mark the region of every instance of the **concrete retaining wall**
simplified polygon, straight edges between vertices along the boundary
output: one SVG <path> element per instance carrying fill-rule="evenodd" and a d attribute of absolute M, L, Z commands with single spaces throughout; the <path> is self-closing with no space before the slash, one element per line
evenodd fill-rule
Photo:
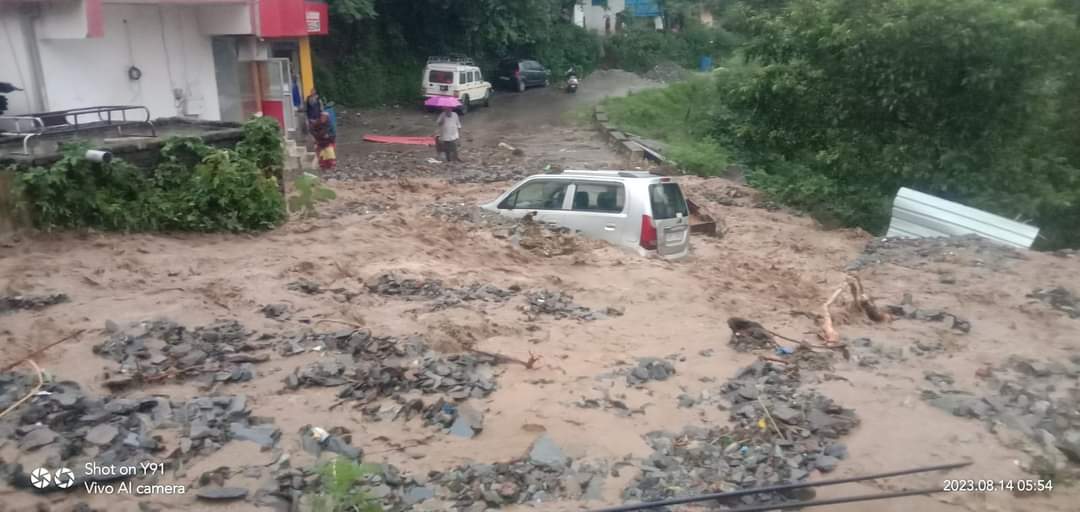
<path fill-rule="evenodd" d="M 624 133 L 610 123 L 607 113 L 602 105 L 597 105 L 594 109 L 594 121 L 599 131 L 618 153 L 626 157 L 631 164 L 642 164 L 650 162 L 649 156 L 644 148 L 639 144 L 633 141 Z M 656 168 L 651 171 L 661 175 L 678 175 L 682 173 L 669 162 L 655 162 Z"/>

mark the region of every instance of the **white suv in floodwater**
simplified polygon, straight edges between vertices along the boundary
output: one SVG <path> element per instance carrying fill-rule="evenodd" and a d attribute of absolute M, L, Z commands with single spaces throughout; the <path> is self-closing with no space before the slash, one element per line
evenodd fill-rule
<path fill-rule="evenodd" d="M 561 172 L 531 176 L 517 184 L 494 201 L 481 207 L 518 219 L 532 212 L 536 221 L 558 225 L 578 231 L 589 237 L 602 240 L 642 255 L 654 254 L 667 259 L 676 259 L 688 256 L 690 235 L 689 208 L 679 185 L 668 178 L 644 172 L 567 170 Z"/>

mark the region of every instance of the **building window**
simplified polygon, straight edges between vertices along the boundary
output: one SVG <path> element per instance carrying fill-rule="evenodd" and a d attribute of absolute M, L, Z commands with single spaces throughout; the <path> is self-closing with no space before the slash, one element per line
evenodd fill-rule
<path fill-rule="evenodd" d="M 592 0 L 591 5 L 595 6 L 599 6 L 606 9 L 608 7 L 607 3 L 608 4 L 607 0 Z"/>

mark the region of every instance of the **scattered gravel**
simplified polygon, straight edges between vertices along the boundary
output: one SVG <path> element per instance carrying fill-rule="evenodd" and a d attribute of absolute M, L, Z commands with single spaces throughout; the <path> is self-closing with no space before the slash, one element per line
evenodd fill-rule
<path fill-rule="evenodd" d="M 1075 319 L 1080 318 L 1080 297 L 1065 288 L 1058 287 L 1049 289 L 1037 289 L 1027 296 L 1030 298 L 1036 299 L 1048 304 L 1055 309 L 1064 313 L 1071 318 Z"/>
<path fill-rule="evenodd" d="M 17 295 L 0 296 L 0 314 L 4 314 L 22 310 L 40 310 L 53 305 L 69 302 L 69 298 L 66 294 L 60 293 L 45 295 Z"/>
<path fill-rule="evenodd" d="M 432 482 L 436 482 L 445 488 L 457 511 L 481 511 L 516 504 L 540 505 L 559 500 L 602 500 L 603 483 L 609 469 L 604 465 L 587 463 L 568 458 L 554 440 L 545 434 L 541 436 L 533 443 L 525 457 L 504 463 L 463 465 L 445 472 L 433 472 L 429 475 Z"/>
<path fill-rule="evenodd" d="M 907 239 L 903 238 L 884 238 L 871 241 L 860 256 L 846 267 L 846 271 L 856 271 L 867 267 L 888 263 L 911 268 L 920 268 L 939 263 L 952 263 L 960 266 L 981 267 L 996 271 L 1004 270 L 1017 261 L 1028 259 L 1021 251 L 974 235 L 952 237 Z"/>
<path fill-rule="evenodd" d="M 732 332 L 729 343 L 737 352 L 747 352 L 757 350 L 769 350 L 776 346 L 776 342 L 772 334 L 759 323 L 749 320 L 737 317 L 732 317 L 728 319 L 728 325 Z"/>
<path fill-rule="evenodd" d="M 442 281 L 436 279 L 408 277 L 389 272 L 377 276 L 366 286 L 371 293 L 410 300 L 432 300 L 431 310 L 436 311 L 467 304 L 486 303 L 505 303 L 522 289 L 516 286 L 505 289 L 489 284 L 474 283 L 468 286 L 460 288 L 446 287 Z"/>
<path fill-rule="evenodd" d="M 693 76 L 693 72 L 679 65 L 672 62 L 664 62 L 656 65 L 642 76 L 647 79 L 660 82 L 665 84 L 670 83 L 685 81 Z"/>
<path fill-rule="evenodd" d="M 326 350 L 338 351 L 339 355 L 311 363 L 298 369 L 286 378 L 286 387 L 290 389 L 314 386 L 336 387 L 343 386 L 337 397 L 344 400 L 354 400 L 367 404 L 382 398 L 394 398 L 402 404 L 408 401 L 401 395 L 414 391 L 426 394 L 443 394 L 454 400 L 486 397 L 496 388 L 494 361 L 486 356 L 470 353 L 444 355 L 433 351 L 420 338 L 377 337 L 366 330 L 358 329 L 350 331 L 341 331 L 321 340 Z"/>
<path fill-rule="evenodd" d="M 624 490 L 623 499 L 629 501 L 653 501 L 697 493 L 725 491 L 805 480 L 814 471 L 825 473 L 832 472 L 847 455 L 847 448 L 837 440 L 860 423 L 853 411 L 843 408 L 816 392 L 801 390 L 798 368 L 759 361 L 744 369 L 722 389 L 730 403 L 734 428 L 713 428 L 687 427 L 680 432 L 651 432 L 645 438 L 655 452 L 642 464 L 642 473 Z M 749 495 L 730 505 L 777 504 L 809 496 L 793 494 Z"/>
<path fill-rule="evenodd" d="M 1039 472 L 1054 472 L 1060 476 L 1065 469 L 1080 475 L 1080 395 L 1080 389 L 1075 384 L 1080 377 L 1080 356 L 1074 356 L 1069 360 L 1045 362 L 1013 356 L 1006 366 L 982 371 L 983 382 L 975 392 L 953 388 L 953 378 L 947 374 L 927 373 L 926 378 L 929 386 L 923 389 L 922 398 L 931 404 L 956 416 L 972 418 L 982 421 L 1009 447 L 1023 449 L 1034 458 L 1030 469 Z M 1019 444 L 1008 436 L 1009 431 L 1021 434 L 1028 441 Z"/>
<path fill-rule="evenodd" d="M 0 420 L 0 436 L 13 440 L 21 453 L 38 452 L 49 467 L 83 468 L 89 461 L 101 466 L 137 465 L 143 462 L 180 461 L 211 454 L 232 441 L 253 441 L 268 449 L 274 446 L 279 435 L 273 425 L 251 418 L 247 396 L 227 395 L 193 398 L 182 402 L 164 397 L 101 398 L 85 391 L 74 381 L 45 383 L 40 393 Z M 22 373 L 1 373 L 0 378 L 0 406 L 6 408 L 28 392 L 36 378 Z M 29 476 L 20 465 L 0 464 L 0 478 L 20 488 L 29 488 Z M 126 479 L 131 475 L 86 474 L 76 470 L 76 486 L 82 486 L 84 482 Z M 178 447 L 169 453 L 162 434 L 166 429 L 179 436 Z"/>
<path fill-rule="evenodd" d="M 490 229 L 496 238 L 509 240 L 513 247 L 523 249 L 537 255 L 551 257 L 572 254 L 602 246 L 602 242 L 584 238 L 575 234 L 572 230 L 549 223 L 534 222 L 528 215 L 520 219 L 513 219 L 466 202 L 447 202 L 428 205 L 428 214 L 433 217 L 451 223 L 470 223 Z"/>
<path fill-rule="evenodd" d="M 629 371 L 626 376 L 627 384 L 631 386 L 638 386 L 651 381 L 664 381 L 675 375 L 676 371 L 673 364 L 666 360 L 654 358 L 641 358 L 639 362 L 638 366 Z"/>
<path fill-rule="evenodd" d="M 207 326 L 190 329 L 170 320 L 162 319 L 134 323 L 122 328 L 111 322 L 107 322 L 108 339 L 92 347 L 95 354 L 118 363 L 119 367 L 111 371 L 104 383 L 110 389 L 119 390 L 136 384 L 161 381 L 170 378 L 182 378 L 192 375 L 208 375 L 216 382 L 243 382 L 254 378 L 254 363 L 266 362 L 270 355 L 257 352 L 270 347 L 270 342 L 251 340 L 251 333 L 236 321 L 222 321 Z"/>
<path fill-rule="evenodd" d="M 549 315 L 559 319 L 564 319 L 568 318 L 587 321 L 599 320 L 614 316 L 620 316 L 625 313 L 621 308 L 611 307 L 602 310 L 592 310 L 586 307 L 574 303 L 571 295 L 565 292 L 542 289 L 526 293 L 527 302 L 522 308 L 529 321 L 535 321 L 542 315 Z"/>

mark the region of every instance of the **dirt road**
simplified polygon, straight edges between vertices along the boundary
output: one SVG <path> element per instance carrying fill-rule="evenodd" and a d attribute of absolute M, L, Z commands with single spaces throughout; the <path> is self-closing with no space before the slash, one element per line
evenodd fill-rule
<path fill-rule="evenodd" d="M 312 480 L 292 471 L 313 465 L 309 426 L 321 427 L 365 452 L 364 461 L 399 467 L 405 484 L 385 478 L 372 484 L 381 496 L 402 494 L 406 509 L 528 510 L 579 510 L 633 501 L 635 496 L 674 495 L 748 485 L 755 476 L 806 469 L 809 479 L 849 476 L 968 459 L 975 464 L 962 470 L 819 491 L 819 497 L 941 486 L 946 479 L 1016 482 L 1040 479 L 1028 468 L 1077 431 L 1079 320 L 1030 295 L 1038 287 L 1080 291 L 1080 260 L 1074 255 L 1014 253 L 975 242 L 877 245 L 863 253 L 872 237 L 857 231 L 821 231 L 810 219 L 763 207 L 750 190 L 723 180 L 683 179 L 686 188 L 725 221 L 727 233 L 723 239 L 695 238 L 692 258 L 678 263 L 644 259 L 589 241 L 551 237 L 529 251 L 520 232 L 492 226 L 468 207 L 505 189 L 506 180 L 552 165 L 592 168 L 625 166 L 588 128 L 573 124 L 573 111 L 603 96 L 652 85 L 626 73 L 608 72 L 586 80 L 576 98 L 552 89 L 497 96 L 491 107 L 467 115 L 461 166 L 428 163 L 432 149 L 368 145 L 358 141 L 363 132 L 416 136 L 431 132 L 432 116 L 408 109 L 344 114 L 339 139 L 342 166 L 328 181 L 340 196 L 312 219 L 298 219 L 271 233 L 250 236 L 202 235 L 25 234 L 0 244 L 0 285 L 6 295 L 64 293 L 68 301 L 0 312 L 1 363 L 14 363 L 55 340 L 78 334 L 32 359 L 54 379 L 79 384 L 78 401 L 58 383 L 0 420 L 0 458 L 1 465 L 0 510 L 234 510 L 289 509 L 286 498 Z M 796 416 L 782 425 L 754 416 L 764 427 L 751 438 L 780 434 L 820 452 L 793 464 L 769 454 L 752 463 L 758 440 L 726 438 L 724 472 L 680 451 L 717 446 L 677 434 L 687 427 L 737 427 L 741 407 L 726 384 L 760 356 L 777 357 L 804 396 L 813 390 L 854 411 L 858 425 L 828 438 Z M 851 312 L 842 298 L 832 312 L 850 358 L 828 349 L 805 365 L 773 351 L 737 352 L 730 344 L 729 317 L 751 318 L 776 333 L 817 344 L 815 316 L 849 273 L 857 273 L 878 306 L 896 305 L 897 319 L 879 325 Z M 19 473 L 134 454 L 169 464 L 158 482 L 186 486 L 182 496 L 89 493 L 80 487 L 43 495 L 19 486 Z M 1077 463 L 1053 459 L 1037 467 L 1054 488 L 1018 497 L 1008 490 L 943 494 L 833 507 L 830 511 L 1074 511 L 1080 493 L 1065 481 Z M 226 335 L 220 326 L 187 339 L 128 324 L 164 318 L 191 329 L 233 319 L 252 333 Z M 247 498 L 218 504 L 194 495 L 220 485 L 247 490 Z M 4 407 L 25 394 L 34 381 L 0 378 Z M 529 449 L 545 434 L 571 462 L 537 466 L 552 450 Z M 533 367 L 484 359 L 466 348 L 538 361 Z M 188 415 L 155 420 L 165 404 L 146 400 L 155 396 Z M 462 400 L 440 404 L 432 390 L 453 390 Z M 764 393 L 761 402 L 778 413 L 782 398 Z M 263 427 L 281 432 L 266 444 L 255 430 Z M 420 341 L 435 350 L 420 357 L 409 348 Z M 673 432 L 665 448 L 647 433 Z M 735 472 L 750 473 L 740 483 L 722 482 Z M 149 421 L 157 438 L 135 434 Z M 524 459 L 517 467 L 476 466 Z M 197 397 L 244 397 L 212 404 Z M 497 146 L 500 141 L 521 149 L 520 156 Z M 453 425 L 440 422 L 440 414 L 454 414 Z M 649 364 L 644 382 L 634 367 Z M 390 370 L 399 358 L 408 369 Z M 136 436 L 113 435 L 112 426 Z"/>

